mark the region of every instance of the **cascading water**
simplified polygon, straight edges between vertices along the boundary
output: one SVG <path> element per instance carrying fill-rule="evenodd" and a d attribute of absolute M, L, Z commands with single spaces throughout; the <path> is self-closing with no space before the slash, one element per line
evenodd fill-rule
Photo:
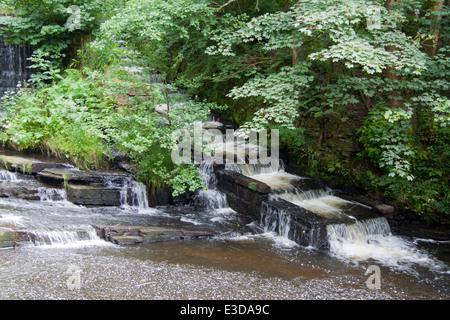
<path fill-rule="evenodd" d="M 330 253 L 346 260 L 355 261 L 372 259 L 391 266 L 414 262 L 421 264 L 432 264 L 428 255 L 418 252 L 413 244 L 399 237 L 392 235 L 387 220 L 383 217 L 376 217 L 373 213 L 371 208 L 359 203 L 340 198 L 334 195 L 332 190 L 321 185 L 312 179 L 287 173 L 281 162 L 278 167 L 258 164 L 252 164 L 226 163 L 226 169 L 234 171 L 266 184 L 271 188 L 269 199 L 282 199 L 312 212 L 321 217 L 329 220 L 325 228 L 319 227 L 313 227 L 305 228 L 301 224 L 297 227 L 291 213 L 272 205 L 262 204 L 260 215 L 260 224 L 266 232 L 275 232 L 280 236 L 298 243 L 303 242 L 312 247 L 318 247 L 319 239 L 323 238 L 325 231 Z M 239 152 L 246 156 L 250 150 L 243 143 L 236 148 L 228 147 L 225 152 Z M 232 139 L 225 137 L 226 141 L 232 142 Z"/>
<path fill-rule="evenodd" d="M 228 167 L 254 179 L 266 183 L 272 190 L 270 197 L 273 198 L 283 199 L 313 212 L 326 218 L 332 218 L 353 217 L 349 213 L 351 209 L 362 205 L 358 203 L 348 201 L 333 195 L 331 190 L 321 186 L 313 180 L 308 178 L 297 176 L 286 172 L 281 164 L 276 171 L 269 166 L 250 165 L 248 164 L 242 166 L 235 164 L 228 166 Z"/>
<path fill-rule="evenodd" d="M 276 210 L 267 206 L 268 205 L 263 205 L 261 212 L 260 224 L 263 228 L 264 234 L 271 233 L 275 234 L 276 241 L 281 242 L 283 247 L 290 247 L 298 245 L 293 239 L 295 239 L 297 230 L 295 228 L 291 228 L 291 217 L 288 211 L 282 210 Z"/>
<path fill-rule="evenodd" d="M 390 227 L 385 218 L 376 218 L 361 221 L 357 221 L 353 224 L 331 224 L 327 226 L 327 231 L 329 238 L 330 248 L 330 252 L 337 257 L 343 259 L 354 262 L 371 260 L 389 267 L 408 270 L 412 264 L 416 264 L 430 268 L 438 271 L 445 268 L 442 263 L 434 259 L 427 253 L 419 250 L 414 243 L 398 236 L 392 235 Z"/>
<path fill-rule="evenodd" d="M 147 193 L 145 185 L 132 179 L 126 179 L 120 193 L 120 200 L 122 208 L 141 210 L 148 210 L 149 206 L 147 197 Z"/>
<path fill-rule="evenodd" d="M 226 147 L 223 151 L 230 153 L 235 152 L 237 161 L 234 163 L 227 163 L 226 168 L 267 184 L 272 189 L 271 198 L 280 198 L 295 204 L 327 218 L 339 218 L 345 215 L 342 209 L 345 207 L 352 207 L 360 204 L 347 201 L 333 195 L 331 190 L 323 187 L 311 179 L 294 175 L 286 172 L 281 159 L 276 165 L 272 164 L 263 164 L 259 163 L 253 164 L 245 163 L 245 156 L 249 154 L 252 149 L 257 149 L 260 147 L 241 141 L 233 149 L 232 145 L 237 141 L 228 135 L 224 138 Z"/>
<path fill-rule="evenodd" d="M 21 83 L 29 78 L 31 73 L 29 67 L 31 63 L 28 59 L 32 54 L 32 48 L 28 45 L 22 47 L 18 45 L 6 45 L 4 37 L 0 36 L 0 96 L 2 96 L 4 92 L 15 90 L 20 82 Z M 0 19 L 0 28 L 4 25 L 9 18 L 4 17 Z"/>
<path fill-rule="evenodd" d="M 57 230 L 46 230 L 32 231 L 27 234 L 29 238 L 31 243 L 35 246 L 58 246 L 58 245 L 67 247 L 69 245 L 75 245 L 79 246 L 80 244 L 87 243 L 92 244 L 92 242 L 99 242 L 99 243 L 103 241 L 98 235 L 96 230 L 91 226 L 77 226 L 72 229 L 74 230 L 67 230 L 63 229 Z"/>
<path fill-rule="evenodd" d="M 285 171 L 281 159 L 276 165 L 272 164 L 263 164 L 259 163 L 253 164 L 238 162 L 225 164 L 226 169 L 234 171 L 266 184 L 271 188 L 270 198 L 275 199 L 282 199 L 311 211 L 318 215 L 327 218 L 354 218 L 351 214 L 355 207 L 366 207 L 361 204 L 342 199 L 333 195 L 331 190 L 320 185 L 312 179 L 291 174 Z M 228 147 L 225 152 L 236 152 L 237 159 L 241 159 L 250 153 L 250 150 L 258 148 L 258 146 L 243 142 L 235 147 L 237 148 Z M 226 136 L 225 140 L 230 144 L 234 142 L 233 138 Z"/>
<path fill-rule="evenodd" d="M 8 171 L 4 170 L 0 170 L 0 181 L 3 182 L 14 181 L 18 181 L 20 180 L 15 173 Z"/>
<path fill-rule="evenodd" d="M 206 187 L 206 190 L 199 190 L 192 200 L 191 203 L 194 207 L 201 208 L 204 210 L 215 210 L 220 209 L 229 208 L 227 200 L 226 195 L 217 189 L 217 178 L 214 173 L 214 165 L 203 161 L 199 168 L 204 183 Z"/>
<path fill-rule="evenodd" d="M 38 195 L 41 201 L 47 201 L 51 202 L 56 201 L 66 201 L 67 199 L 67 194 L 65 190 L 63 189 L 51 188 L 43 187 L 39 187 L 38 190 Z"/>
<path fill-rule="evenodd" d="M 142 183 L 135 180 L 130 176 L 118 176 L 113 175 L 109 176 L 103 176 L 104 184 L 109 188 L 113 188 L 120 189 L 120 207 L 125 210 L 129 210 L 134 211 L 141 212 L 150 210 L 149 204 L 148 202 L 146 186 Z"/>

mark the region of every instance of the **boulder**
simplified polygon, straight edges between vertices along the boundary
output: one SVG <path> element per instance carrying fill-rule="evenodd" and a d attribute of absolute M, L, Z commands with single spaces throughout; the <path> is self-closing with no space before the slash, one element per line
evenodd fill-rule
<path fill-rule="evenodd" d="M 129 245 L 138 244 L 143 242 L 143 238 L 139 236 L 132 236 L 120 235 L 116 235 L 111 237 L 110 241 L 118 245 Z"/>
<path fill-rule="evenodd" d="M 227 200 L 230 207 L 237 212 L 245 213 L 253 219 L 259 220 L 261 207 L 261 204 L 269 199 L 270 187 L 266 184 L 262 182 L 240 174 L 234 171 L 228 170 L 217 170 L 218 180 L 218 188 L 227 195 Z"/>
<path fill-rule="evenodd" d="M 37 187 L 31 186 L 26 186 L 18 184 L 0 184 L 0 198 L 10 198 L 8 197 L 18 198 L 26 200 L 40 200 L 39 191 Z"/>
<path fill-rule="evenodd" d="M 379 204 L 374 206 L 374 208 L 378 211 L 383 214 L 388 214 L 392 213 L 395 209 L 396 208 L 390 205 L 384 204 Z"/>
<path fill-rule="evenodd" d="M 26 241 L 28 240 L 28 236 L 26 232 L 24 231 L 18 231 L 8 228 L 0 227 L 0 249 L 3 248 L 8 248 L 15 247 L 19 246 L 19 242 L 22 241 Z"/>

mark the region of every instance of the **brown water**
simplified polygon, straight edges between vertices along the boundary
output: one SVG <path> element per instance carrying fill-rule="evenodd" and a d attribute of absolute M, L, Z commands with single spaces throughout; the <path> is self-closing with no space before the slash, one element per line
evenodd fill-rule
<path fill-rule="evenodd" d="M 396 237 L 411 246 L 410 253 L 426 258 L 423 262 L 396 260 L 359 259 L 331 253 L 319 252 L 310 248 L 303 248 L 284 238 L 264 230 L 254 222 L 247 226 L 239 215 L 231 210 L 222 209 L 214 212 L 198 212 L 188 207 L 150 209 L 139 212 L 117 208 L 104 208 L 90 209 L 72 205 L 64 201 L 27 201 L 15 199 L 0 199 L 0 226 L 60 234 L 60 238 L 54 237 L 54 243 L 23 243 L 18 249 L 0 249 L 0 299 L 247 299 L 449 299 L 448 245 Z M 86 239 L 81 239 L 65 237 L 63 231 L 83 228 L 89 232 L 90 225 L 99 223 L 131 225 L 146 224 L 191 229 L 207 229 L 223 235 L 207 240 L 175 241 L 122 247 L 108 243 L 92 235 Z M 378 290 L 368 288 L 366 270 L 371 265 L 379 265 L 381 286 Z"/>

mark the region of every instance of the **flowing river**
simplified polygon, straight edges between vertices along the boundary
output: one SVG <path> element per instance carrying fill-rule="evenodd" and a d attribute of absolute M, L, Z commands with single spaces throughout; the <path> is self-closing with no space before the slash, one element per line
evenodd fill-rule
<path fill-rule="evenodd" d="M 203 211 L 196 206 L 172 206 L 152 208 L 140 203 L 118 207 L 100 207 L 92 208 L 76 205 L 66 200 L 64 190 L 41 188 L 39 200 L 25 200 L 12 197 L 0 199 L 0 228 L 26 229 L 33 236 L 18 247 L 0 249 L 0 299 L 284 299 L 448 299 L 450 295 L 448 244 L 427 239 L 408 238 L 392 235 L 386 225 L 379 221 L 372 221 L 372 228 L 388 229 L 371 236 L 361 231 L 358 225 L 348 228 L 336 225 L 330 231 L 330 252 L 325 252 L 307 247 L 302 247 L 255 221 L 250 223 L 241 215 L 227 207 L 226 199 L 213 188 L 194 200 L 208 203 Z M 118 225 L 148 225 L 207 231 L 217 235 L 209 239 L 179 240 L 136 245 L 120 246 L 100 239 L 92 226 L 97 224 Z M 2 171 L 0 184 L 22 183 L 30 186 L 35 182 L 24 176 Z M 378 285 L 374 286 L 371 269 L 378 268 Z"/>

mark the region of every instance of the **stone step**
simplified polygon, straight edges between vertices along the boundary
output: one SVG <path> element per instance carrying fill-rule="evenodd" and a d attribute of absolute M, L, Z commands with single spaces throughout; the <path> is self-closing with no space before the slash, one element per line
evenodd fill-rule
<path fill-rule="evenodd" d="M 208 232 L 198 231 L 189 231 L 174 229 L 156 227 L 146 226 L 100 226 L 98 225 L 93 227 L 97 230 L 98 236 L 103 239 L 119 245 L 125 245 L 157 242 L 178 240 L 201 239 L 213 237 L 214 235 Z"/>
<path fill-rule="evenodd" d="M 109 188 L 101 186 L 77 185 L 73 185 L 69 184 L 67 188 L 67 196 L 69 201 L 73 203 L 78 205 L 95 206 L 121 206 L 120 195 L 121 189 L 117 188 Z"/>
<path fill-rule="evenodd" d="M 2 227 L 0 227 L 0 249 L 3 248 L 8 248 L 15 247 L 19 246 L 21 242 L 29 242 L 30 240 L 29 232 L 22 230 L 16 230 L 8 228 Z"/>
<path fill-rule="evenodd" d="M 60 163 L 50 162 L 46 162 L 35 159 L 16 156 L 0 155 L 0 167 L 7 170 L 11 171 L 18 172 L 25 174 L 37 174 L 41 172 L 46 169 L 67 168 L 68 165 Z"/>

